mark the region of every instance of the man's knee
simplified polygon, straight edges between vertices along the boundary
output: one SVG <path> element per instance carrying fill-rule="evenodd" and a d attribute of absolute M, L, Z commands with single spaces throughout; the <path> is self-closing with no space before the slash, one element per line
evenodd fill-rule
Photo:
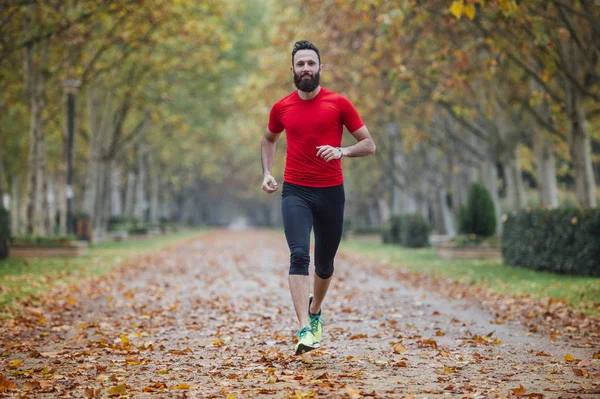
<path fill-rule="evenodd" d="M 324 265 L 315 265 L 315 273 L 319 278 L 324 279 L 322 280 L 328 279 L 333 275 L 334 269 L 334 265 L 332 260 L 331 262 L 329 262 Z"/>
<path fill-rule="evenodd" d="M 309 271 L 310 255 L 309 251 L 302 248 L 296 248 L 291 250 L 290 257 L 290 275 L 309 275 Z"/>

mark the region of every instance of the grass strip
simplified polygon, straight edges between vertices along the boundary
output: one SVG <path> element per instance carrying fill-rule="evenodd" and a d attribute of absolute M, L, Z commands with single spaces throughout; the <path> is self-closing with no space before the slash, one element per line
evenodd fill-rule
<path fill-rule="evenodd" d="M 439 256 L 434 248 L 412 249 L 382 243 L 379 237 L 343 240 L 339 250 L 359 253 L 404 269 L 410 272 L 422 273 L 438 278 L 449 278 L 456 282 L 475 284 L 500 293 L 516 296 L 529 295 L 536 299 L 555 298 L 565 300 L 573 310 L 594 316 L 600 316 L 600 278 L 564 275 L 503 265 L 501 259 L 444 259 Z"/>
<path fill-rule="evenodd" d="M 9 258 L 0 261 L 0 318 L 13 317 L 15 304 L 48 291 L 59 284 L 73 283 L 82 278 L 107 274 L 111 272 L 115 266 L 133 257 L 150 253 L 192 238 L 207 231 L 197 229 L 193 230 L 186 229 L 166 235 L 143 237 L 118 241 L 109 241 L 90 247 L 87 256 L 68 258 L 33 258 L 25 259 Z"/>

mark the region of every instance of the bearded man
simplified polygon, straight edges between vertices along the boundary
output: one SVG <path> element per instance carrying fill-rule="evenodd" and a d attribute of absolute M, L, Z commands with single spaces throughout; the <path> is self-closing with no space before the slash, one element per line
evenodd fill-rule
<path fill-rule="evenodd" d="M 290 251 L 289 286 L 299 324 L 295 354 L 301 354 L 320 347 L 323 329 L 321 308 L 334 272 L 334 259 L 342 236 L 345 198 L 341 161 L 343 157 L 361 157 L 374 154 L 376 147 L 368 130 L 350 101 L 343 96 L 320 86 L 320 74 L 323 69 L 318 48 L 307 40 L 295 42 L 292 52 L 292 65 L 291 70 L 297 90 L 277 102 L 271 109 L 269 122 L 261 143 L 263 175 L 262 189 L 269 194 L 278 190 L 277 182 L 271 173 L 276 151 L 276 141 L 282 131 L 286 130 L 287 144 L 281 207 L 285 235 Z M 314 228 L 315 245 L 314 260 L 315 271 L 313 293 L 309 295 L 310 232 Z M 351 146 L 341 147 L 344 125 L 357 142 Z"/>

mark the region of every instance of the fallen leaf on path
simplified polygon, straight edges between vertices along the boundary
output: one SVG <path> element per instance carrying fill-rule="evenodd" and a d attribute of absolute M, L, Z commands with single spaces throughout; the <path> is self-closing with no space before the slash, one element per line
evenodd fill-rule
<path fill-rule="evenodd" d="M 404 346 L 402 342 L 397 342 L 399 343 L 392 343 L 393 345 L 393 351 L 398 354 L 402 354 L 407 352 L 408 351 L 406 347 Z"/>
<path fill-rule="evenodd" d="M 23 390 L 27 392 L 29 392 L 41 388 L 41 384 L 38 381 L 34 380 L 32 381 L 26 381 L 23 386 Z"/>
<path fill-rule="evenodd" d="M 510 390 L 514 396 L 521 396 L 525 395 L 526 391 L 526 390 L 521 384 L 518 388 L 512 389 Z"/>
<path fill-rule="evenodd" d="M 576 375 L 581 377 L 588 378 L 590 377 L 588 372 L 587 369 L 579 368 L 574 368 L 572 369 L 575 374 Z"/>
<path fill-rule="evenodd" d="M 417 341 L 417 344 L 422 347 L 433 347 L 431 348 L 436 349 L 438 348 L 437 343 L 435 340 L 429 339 L 427 340 L 423 340 Z"/>
<path fill-rule="evenodd" d="M 108 392 L 110 396 L 115 396 L 123 394 L 125 394 L 127 389 L 125 384 L 121 384 L 121 385 L 110 388 Z"/>
<path fill-rule="evenodd" d="M 88 388 L 85 388 L 84 393 L 85 394 L 87 399 L 95 399 L 100 397 L 101 389 L 99 388 L 95 390 L 92 388 Z"/>
<path fill-rule="evenodd" d="M 175 390 L 185 390 L 190 389 L 190 385 L 189 385 L 185 383 L 180 383 L 180 384 L 173 386 L 170 387 L 170 389 Z"/>
<path fill-rule="evenodd" d="M 573 362 L 578 361 L 569 353 L 567 353 L 564 357 L 564 359 L 568 362 Z"/>

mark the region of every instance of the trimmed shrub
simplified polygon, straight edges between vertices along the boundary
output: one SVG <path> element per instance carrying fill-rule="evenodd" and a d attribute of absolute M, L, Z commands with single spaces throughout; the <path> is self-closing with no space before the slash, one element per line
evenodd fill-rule
<path fill-rule="evenodd" d="M 472 235 L 458 235 L 451 240 L 443 243 L 442 247 L 455 248 L 501 248 L 501 238 L 494 236 L 485 238 L 480 236 Z"/>
<path fill-rule="evenodd" d="M 429 236 L 430 228 L 429 224 L 422 214 L 418 213 L 403 216 L 401 235 L 401 245 L 406 247 L 417 248 L 429 246 Z"/>
<path fill-rule="evenodd" d="M 495 208 L 492 197 L 487 189 L 482 185 L 478 183 L 473 183 L 469 192 L 467 205 L 460 208 L 459 215 L 459 231 L 463 234 L 474 234 L 478 236 L 487 237 L 494 235 L 496 231 L 496 219 Z"/>
<path fill-rule="evenodd" d="M 149 230 L 147 225 L 143 224 L 140 223 L 133 227 L 132 227 L 128 230 L 128 234 L 131 235 L 147 235 Z"/>
<path fill-rule="evenodd" d="M 21 236 L 15 236 L 11 238 L 11 246 L 16 247 L 56 247 L 67 246 L 77 241 L 77 237 L 74 235 L 43 236 L 30 235 L 25 235 Z"/>
<path fill-rule="evenodd" d="M 548 210 L 541 209 L 523 211 L 507 216 L 503 228 L 502 251 L 503 259 L 505 264 L 537 270 L 542 270 L 565 274 L 600 277 L 600 209 L 587 210 L 569 209 L 562 209 Z"/>
<path fill-rule="evenodd" d="M 407 247 L 415 248 L 429 246 L 429 238 L 430 226 L 424 217 L 420 214 L 415 214 L 409 214 L 395 215 L 391 217 L 387 228 L 382 231 L 382 238 L 384 243 L 397 244 Z"/>
<path fill-rule="evenodd" d="M 401 238 L 400 236 L 402 219 L 402 215 L 394 215 L 390 217 L 387 228 L 383 229 L 382 238 L 384 243 L 399 244 L 401 243 Z"/>
<path fill-rule="evenodd" d="M 379 227 L 375 226 L 366 226 L 364 227 L 358 227 L 354 228 L 351 230 L 354 235 L 372 235 L 381 234 L 383 233 L 383 229 Z"/>
<path fill-rule="evenodd" d="M 3 259 L 9 257 L 9 244 L 11 235 L 10 224 L 10 215 L 8 211 L 2 207 L 0 207 L 0 259 Z"/>

